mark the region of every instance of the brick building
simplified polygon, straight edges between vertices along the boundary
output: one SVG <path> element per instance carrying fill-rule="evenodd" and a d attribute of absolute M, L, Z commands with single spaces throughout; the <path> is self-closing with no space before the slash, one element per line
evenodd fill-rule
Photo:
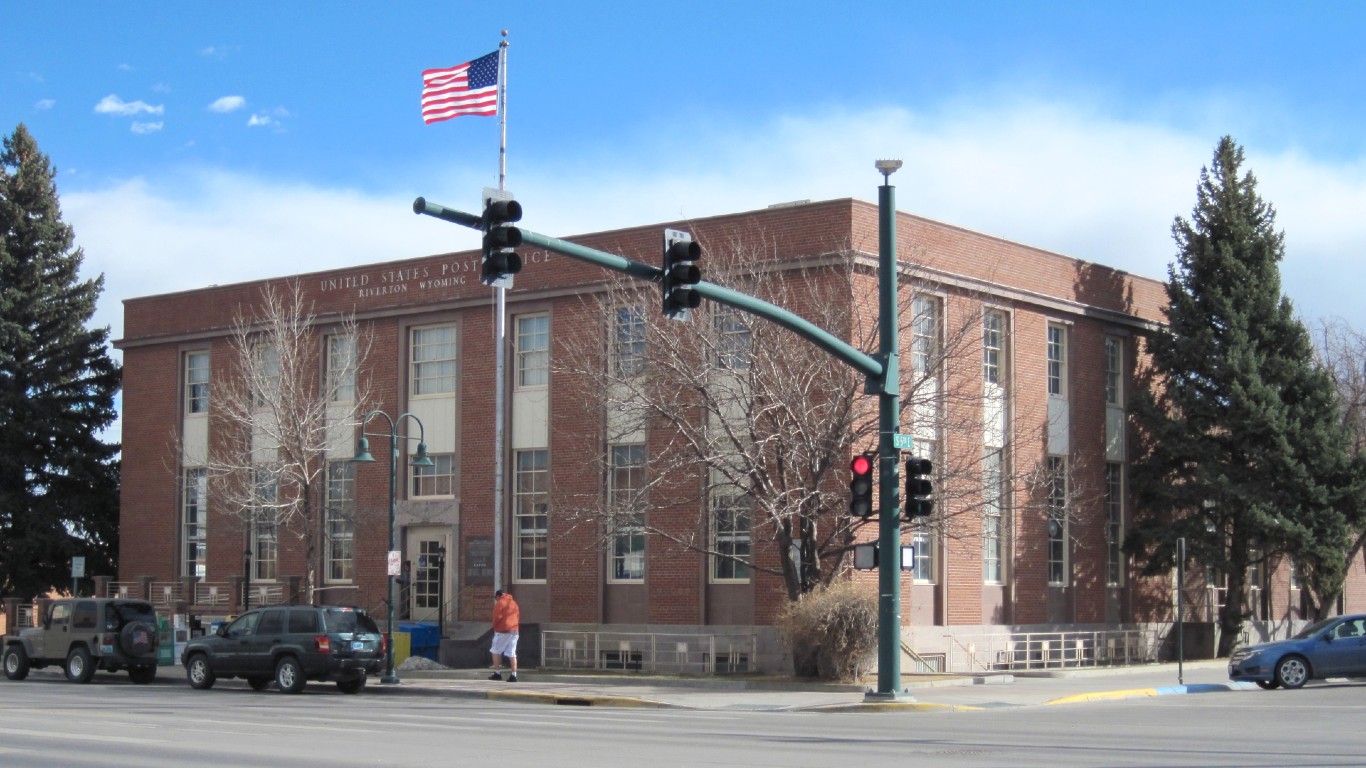
<path fill-rule="evenodd" d="M 606 322 L 590 300 L 612 289 L 601 267 L 527 248 L 526 265 L 507 294 L 505 508 L 494 526 L 495 325 L 491 290 L 480 284 L 478 252 L 447 254 L 295 276 L 317 319 L 316 385 L 343 399 L 356 388 L 329 374 L 348 351 L 331 340 L 349 314 L 373 343 L 360 375 L 368 385 L 370 408 L 417 417 L 400 422 L 395 530 L 405 576 L 398 614 L 415 622 L 440 618 L 455 637 L 467 626 L 485 628 L 495 568 L 522 605 L 523 623 L 540 625 L 546 655 L 580 653 L 591 630 L 613 631 L 622 641 L 595 661 L 630 666 L 640 637 L 756 637 L 742 664 L 772 669 L 783 664 L 770 627 L 787 596 L 766 533 L 729 512 L 705 525 L 703 553 L 663 539 L 568 525 L 555 505 L 560 493 L 610 500 L 640 484 L 646 456 L 668 443 L 666 432 L 621 426 L 610 412 L 591 416 L 592 386 L 555 366 L 574 340 L 604 339 L 604 366 L 617 366 L 642 339 L 631 325 L 660 312 L 657 287 Z M 1140 339 L 1161 317 L 1162 283 L 902 213 L 897 219 L 902 295 L 914 318 L 901 338 L 903 369 L 933 396 L 910 408 L 904 427 L 939 466 L 969 468 L 949 479 L 930 524 L 905 530 L 904 541 L 916 546 L 913 567 L 903 574 L 903 623 L 917 653 L 958 669 L 987 665 L 1011 637 L 1034 631 L 1131 628 L 1172 619 L 1171 580 L 1139 580 L 1118 547 L 1128 521 L 1125 396 L 1140 362 Z M 215 394 L 235 373 L 232 326 L 279 279 L 133 299 L 125 303 L 121 557 L 118 577 L 106 587 L 145 595 L 207 618 L 240 611 L 244 592 L 257 602 L 310 599 L 357 604 L 384 615 L 389 487 L 386 463 L 354 464 L 356 428 L 334 429 L 323 457 L 325 518 L 317 522 L 320 545 L 310 561 L 284 527 L 244 522 L 210 492 L 202 463 L 229 430 L 216 415 Z M 842 291 L 852 322 L 843 331 L 853 343 L 876 326 L 877 206 L 844 199 L 579 236 L 573 242 L 657 264 L 663 225 L 690 230 L 704 246 L 762 240 L 764 265 L 774 280 L 805 279 Z M 1297 599 L 1289 581 L 1265 577 L 1264 618 L 1296 618 Z M 675 504 L 656 488 L 641 515 L 672 516 Z M 375 457 L 391 450 L 384 423 L 366 425 Z M 411 468 L 416 442 L 418 420 L 432 468 Z M 742 322 L 728 330 L 747 346 L 749 335 Z M 706 305 L 691 323 L 713 322 Z M 714 556 L 728 551 L 753 567 Z M 875 524 L 854 535 L 871 540 Z"/>

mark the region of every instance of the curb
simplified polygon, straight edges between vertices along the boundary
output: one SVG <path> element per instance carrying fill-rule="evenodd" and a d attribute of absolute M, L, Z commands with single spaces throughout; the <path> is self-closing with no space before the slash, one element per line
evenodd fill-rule
<path fill-rule="evenodd" d="M 1255 689 L 1256 685 L 1243 682 L 1199 684 L 1120 690 L 1077 694 L 1061 697 L 1044 702 L 1045 705 L 1050 705 L 1159 696 L 1224 692 Z"/>

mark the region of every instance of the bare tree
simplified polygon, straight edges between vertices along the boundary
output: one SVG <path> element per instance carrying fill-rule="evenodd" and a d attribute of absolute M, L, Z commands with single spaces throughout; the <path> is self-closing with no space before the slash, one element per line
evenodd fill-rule
<path fill-rule="evenodd" d="M 608 444 L 594 463 L 610 492 L 553 490 L 553 508 L 572 531 L 587 525 L 608 552 L 623 529 L 663 538 L 684 549 L 781 576 L 791 600 L 829 581 L 844 569 L 861 526 L 878 523 L 848 516 L 847 463 L 853 452 L 877 445 L 877 400 L 866 392 L 864 378 L 831 355 L 773 323 L 717 304 L 704 304 L 685 325 L 662 316 L 658 289 L 624 277 L 610 277 L 599 292 L 584 297 L 584 310 L 601 332 L 566 337 L 553 359 L 554 371 L 582 385 L 582 413 L 557 423 L 583 444 Z M 955 289 L 951 320 L 941 302 L 917 306 L 912 297 L 930 286 L 915 273 L 901 276 L 898 325 L 902 348 L 912 348 L 911 365 L 902 354 L 902 429 L 944 446 L 949 435 L 982 435 L 986 396 L 982 384 L 982 300 Z M 706 279 L 786 308 L 862 350 L 876 349 L 878 296 L 854 284 L 874 269 L 871 260 L 846 244 L 834 244 L 826 253 L 796 260 L 779 258 L 765 237 L 752 235 L 709 247 L 704 264 Z M 984 453 L 941 452 L 935 459 L 935 513 L 915 525 L 946 538 L 981 537 L 983 509 L 1002 500 L 983 498 Z M 711 526 L 714 513 L 729 526 L 742 526 L 777 556 L 763 559 L 719 545 Z M 641 471 L 617 492 L 612 445 L 646 440 Z M 1036 467 L 1029 465 L 1001 477 L 1004 488 L 1036 487 Z M 663 504 L 666 514 L 646 514 Z"/>
<path fill-rule="evenodd" d="M 1366 335 L 1354 329 L 1341 319 L 1322 320 L 1314 332 L 1317 360 L 1328 372 L 1335 390 L 1342 420 L 1351 436 L 1359 477 L 1366 464 Z M 1314 616 L 1325 617 L 1342 592 L 1341 579 L 1326 579 L 1329 589 L 1316 589 L 1313 571 L 1304 574 L 1309 582 L 1311 606 Z M 1347 522 L 1351 531 L 1351 544 L 1344 556 L 1348 565 L 1366 549 L 1366 511 L 1359 500 L 1346 508 L 1355 513 Z"/>
<path fill-rule="evenodd" d="M 293 534 L 305 555 L 304 590 L 310 601 L 318 580 L 324 522 L 354 530 L 356 505 L 353 498 L 334 505 L 329 521 L 326 507 L 327 455 L 349 457 L 355 427 L 368 402 L 368 381 L 361 379 L 371 342 L 350 315 L 322 320 L 314 314 L 297 280 L 280 287 L 269 284 L 262 289 L 260 304 L 239 311 L 228 343 L 232 352 L 229 375 L 214 386 L 214 421 L 221 431 L 211 443 L 206 468 L 210 496 L 221 511 L 240 520 L 244 529 Z"/>

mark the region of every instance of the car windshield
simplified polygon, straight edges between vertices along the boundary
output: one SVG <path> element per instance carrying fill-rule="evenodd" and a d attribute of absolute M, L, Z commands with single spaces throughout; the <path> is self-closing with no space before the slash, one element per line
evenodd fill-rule
<path fill-rule="evenodd" d="M 362 611 L 351 609 L 330 608 L 325 611 L 327 631 L 331 633 L 354 633 L 358 632 L 378 634 L 379 630 L 372 618 Z"/>
<path fill-rule="evenodd" d="M 1306 639 L 1312 636 L 1338 620 L 1338 618 L 1334 617 L 1316 622 L 1310 625 L 1295 635 L 1293 639 Z"/>

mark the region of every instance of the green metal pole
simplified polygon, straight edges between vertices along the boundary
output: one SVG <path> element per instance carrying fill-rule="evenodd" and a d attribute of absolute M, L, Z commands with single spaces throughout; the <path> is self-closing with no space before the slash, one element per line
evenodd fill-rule
<path fill-rule="evenodd" d="M 879 321 L 880 355 L 884 368 L 879 396 L 879 439 L 878 450 L 880 463 L 879 562 L 879 596 L 878 697 L 896 696 L 901 690 L 900 671 L 900 597 L 901 565 L 899 507 L 899 452 L 892 443 L 899 426 L 898 320 L 894 188 L 887 180 L 879 189 Z"/>
<path fill-rule="evenodd" d="M 396 485 L 398 452 L 397 441 L 397 423 L 391 420 L 391 457 L 389 479 L 388 551 L 396 550 L 394 539 L 396 516 Z M 387 625 L 389 636 L 386 658 L 386 672 L 381 678 L 381 684 L 396 684 L 400 682 L 395 672 L 394 659 L 393 629 L 395 618 L 395 576 L 388 575 Z M 386 551 L 386 569 L 388 553 Z"/>

